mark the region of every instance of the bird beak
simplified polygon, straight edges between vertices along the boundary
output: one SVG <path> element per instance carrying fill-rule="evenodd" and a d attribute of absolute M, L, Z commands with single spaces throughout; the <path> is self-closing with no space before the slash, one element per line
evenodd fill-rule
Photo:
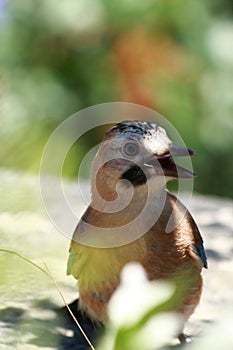
<path fill-rule="evenodd" d="M 157 168 L 157 173 L 158 175 L 161 171 L 161 175 L 165 175 L 166 177 L 179 178 L 193 178 L 197 176 L 192 172 L 178 165 L 174 162 L 173 157 L 186 156 L 194 156 L 195 154 L 194 152 L 190 150 L 180 146 L 178 146 L 171 144 L 169 148 L 169 151 L 164 154 L 160 155 L 156 155 L 156 153 L 149 161 L 146 165 L 153 166 Z"/>
<path fill-rule="evenodd" d="M 191 150 L 181 146 L 176 146 L 178 145 L 171 144 L 169 148 L 169 151 L 170 155 L 175 157 L 176 156 L 194 156 L 197 154 Z"/>

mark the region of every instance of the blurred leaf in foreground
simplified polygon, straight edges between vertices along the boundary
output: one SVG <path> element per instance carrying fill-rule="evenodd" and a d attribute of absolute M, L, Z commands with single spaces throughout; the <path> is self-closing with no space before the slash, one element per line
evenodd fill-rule
<path fill-rule="evenodd" d="M 137 264 L 130 264 L 123 269 L 122 275 L 121 284 L 114 294 L 109 305 L 109 316 L 110 320 L 106 335 L 99 345 L 98 349 L 105 350 L 142 350 L 157 349 L 164 345 L 169 343 L 174 336 L 178 333 L 181 326 L 181 322 L 177 316 L 172 313 L 166 311 L 166 305 L 169 310 L 170 299 L 173 297 L 175 288 L 171 285 L 165 282 L 149 282 L 142 267 Z"/>

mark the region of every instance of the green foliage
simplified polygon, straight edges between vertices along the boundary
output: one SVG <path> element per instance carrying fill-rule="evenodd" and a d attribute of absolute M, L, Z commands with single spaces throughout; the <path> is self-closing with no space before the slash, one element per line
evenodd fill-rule
<path fill-rule="evenodd" d="M 199 158 L 193 162 L 198 176 L 195 187 L 196 191 L 226 196 L 233 196 L 231 183 L 233 171 L 233 164 L 229 161 L 233 148 L 232 133 L 233 129 L 232 112 L 233 102 L 232 93 L 233 51 L 229 43 L 232 42 L 232 8 L 228 1 L 212 0 L 167 0 L 147 1 L 69 0 L 37 0 L 5 1 L 1 0 L 0 5 L 0 40 L 1 44 L 0 61 L 1 95 L 1 138 L 0 165 L 33 171 L 38 171 L 41 155 L 47 139 L 56 126 L 70 115 L 87 106 L 110 101 L 124 101 L 140 103 L 144 99 L 134 95 L 133 86 L 144 96 L 145 91 L 150 91 L 152 98 L 147 104 L 157 110 L 172 122 L 184 139 L 188 146 L 197 152 Z M 75 145 L 65 165 L 63 173 L 68 176 L 76 176 L 78 165 L 94 140 L 88 137 L 83 145 Z M 122 41 L 127 43 L 129 50 L 125 57 L 130 60 L 126 64 L 119 57 Z M 128 87 L 127 76 L 133 81 L 132 87 Z M 139 41 L 142 31 L 146 40 Z M 133 35 L 134 40 L 126 39 L 129 34 Z M 143 66 L 142 60 L 150 62 Z M 139 55 L 141 49 L 144 55 Z M 133 59 L 129 57 L 131 52 Z"/>
<path fill-rule="evenodd" d="M 106 333 L 97 348 L 101 350 L 152 350 L 158 349 L 165 350 L 180 349 L 184 346 L 172 344 L 171 339 L 179 334 L 182 329 L 182 321 L 178 316 L 171 312 L 171 302 L 175 306 L 173 302 L 175 290 L 172 284 L 157 282 L 148 282 L 140 265 L 133 264 L 125 267 L 123 271 L 121 283 L 110 301 L 109 310 L 110 323 Z M 186 346 L 191 350 L 204 350 L 208 349 L 215 350 L 221 349 L 228 350 L 232 349 L 233 343 L 233 339 L 230 329 L 232 322 L 232 306 L 230 310 L 226 311 L 221 319 L 200 339 L 195 339 L 192 343 Z M 224 334 L 224 341 L 222 337 Z"/>
<path fill-rule="evenodd" d="M 173 286 L 165 283 L 157 282 L 148 282 L 140 266 L 128 265 L 123 271 L 123 275 L 121 283 L 110 302 L 109 309 L 110 324 L 105 335 L 99 345 L 97 349 L 106 350 L 131 350 L 142 349 L 147 350 L 181 348 L 181 345 L 172 345 L 171 340 L 182 330 L 182 322 L 176 314 L 169 313 L 172 299 L 174 294 L 174 290 Z M 233 340 L 232 336 L 228 333 L 227 329 L 229 329 L 232 318 L 231 312 L 225 312 L 226 319 L 218 322 L 203 338 L 194 340 L 192 344 L 189 344 L 189 348 L 193 350 L 215 349 L 222 348 L 225 350 L 231 349 Z M 224 344 L 220 335 L 222 331 L 225 335 Z"/>
<path fill-rule="evenodd" d="M 123 271 L 121 284 L 111 299 L 109 306 L 109 311 L 110 323 L 106 335 L 100 343 L 98 349 L 107 350 L 129 350 L 133 349 L 138 350 L 142 349 L 146 350 L 154 349 L 158 349 L 170 341 L 172 337 L 179 333 L 179 329 L 181 325 L 179 318 L 172 314 L 170 308 L 170 302 L 173 298 L 174 290 L 173 286 L 166 283 L 157 282 L 155 283 L 148 282 L 144 272 L 140 265 L 133 264 L 127 266 Z"/>

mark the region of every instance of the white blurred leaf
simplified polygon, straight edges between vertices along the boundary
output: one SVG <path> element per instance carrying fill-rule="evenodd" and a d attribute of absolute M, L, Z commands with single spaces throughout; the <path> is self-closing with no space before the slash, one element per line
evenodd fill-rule
<path fill-rule="evenodd" d="M 144 314 L 157 305 L 165 301 L 172 296 L 174 289 L 170 284 L 163 282 L 149 282 L 143 269 L 139 264 L 129 264 L 123 269 L 121 281 L 119 288 L 117 289 L 109 303 L 109 313 L 110 321 L 117 327 L 129 326 L 134 324 L 139 321 Z"/>

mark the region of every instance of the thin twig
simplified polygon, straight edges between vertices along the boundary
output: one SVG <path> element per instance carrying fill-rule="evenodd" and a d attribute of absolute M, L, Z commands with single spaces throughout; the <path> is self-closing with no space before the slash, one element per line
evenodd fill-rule
<path fill-rule="evenodd" d="M 53 282 L 56 288 L 64 303 L 68 310 L 74 321 L 78 327 L 80 331 L 86 340 L 91 349 L 91 350 L 95 350 L 95 349 L 91 342 L 87 336 L 85 332 L 81 326 L 80 324 L 75 317 L 75 316 L 67 303 L 58 285 L 48 268 L 47 264 L 42 260 L 44 265 L 46 269 L 48 274 Z"/>

